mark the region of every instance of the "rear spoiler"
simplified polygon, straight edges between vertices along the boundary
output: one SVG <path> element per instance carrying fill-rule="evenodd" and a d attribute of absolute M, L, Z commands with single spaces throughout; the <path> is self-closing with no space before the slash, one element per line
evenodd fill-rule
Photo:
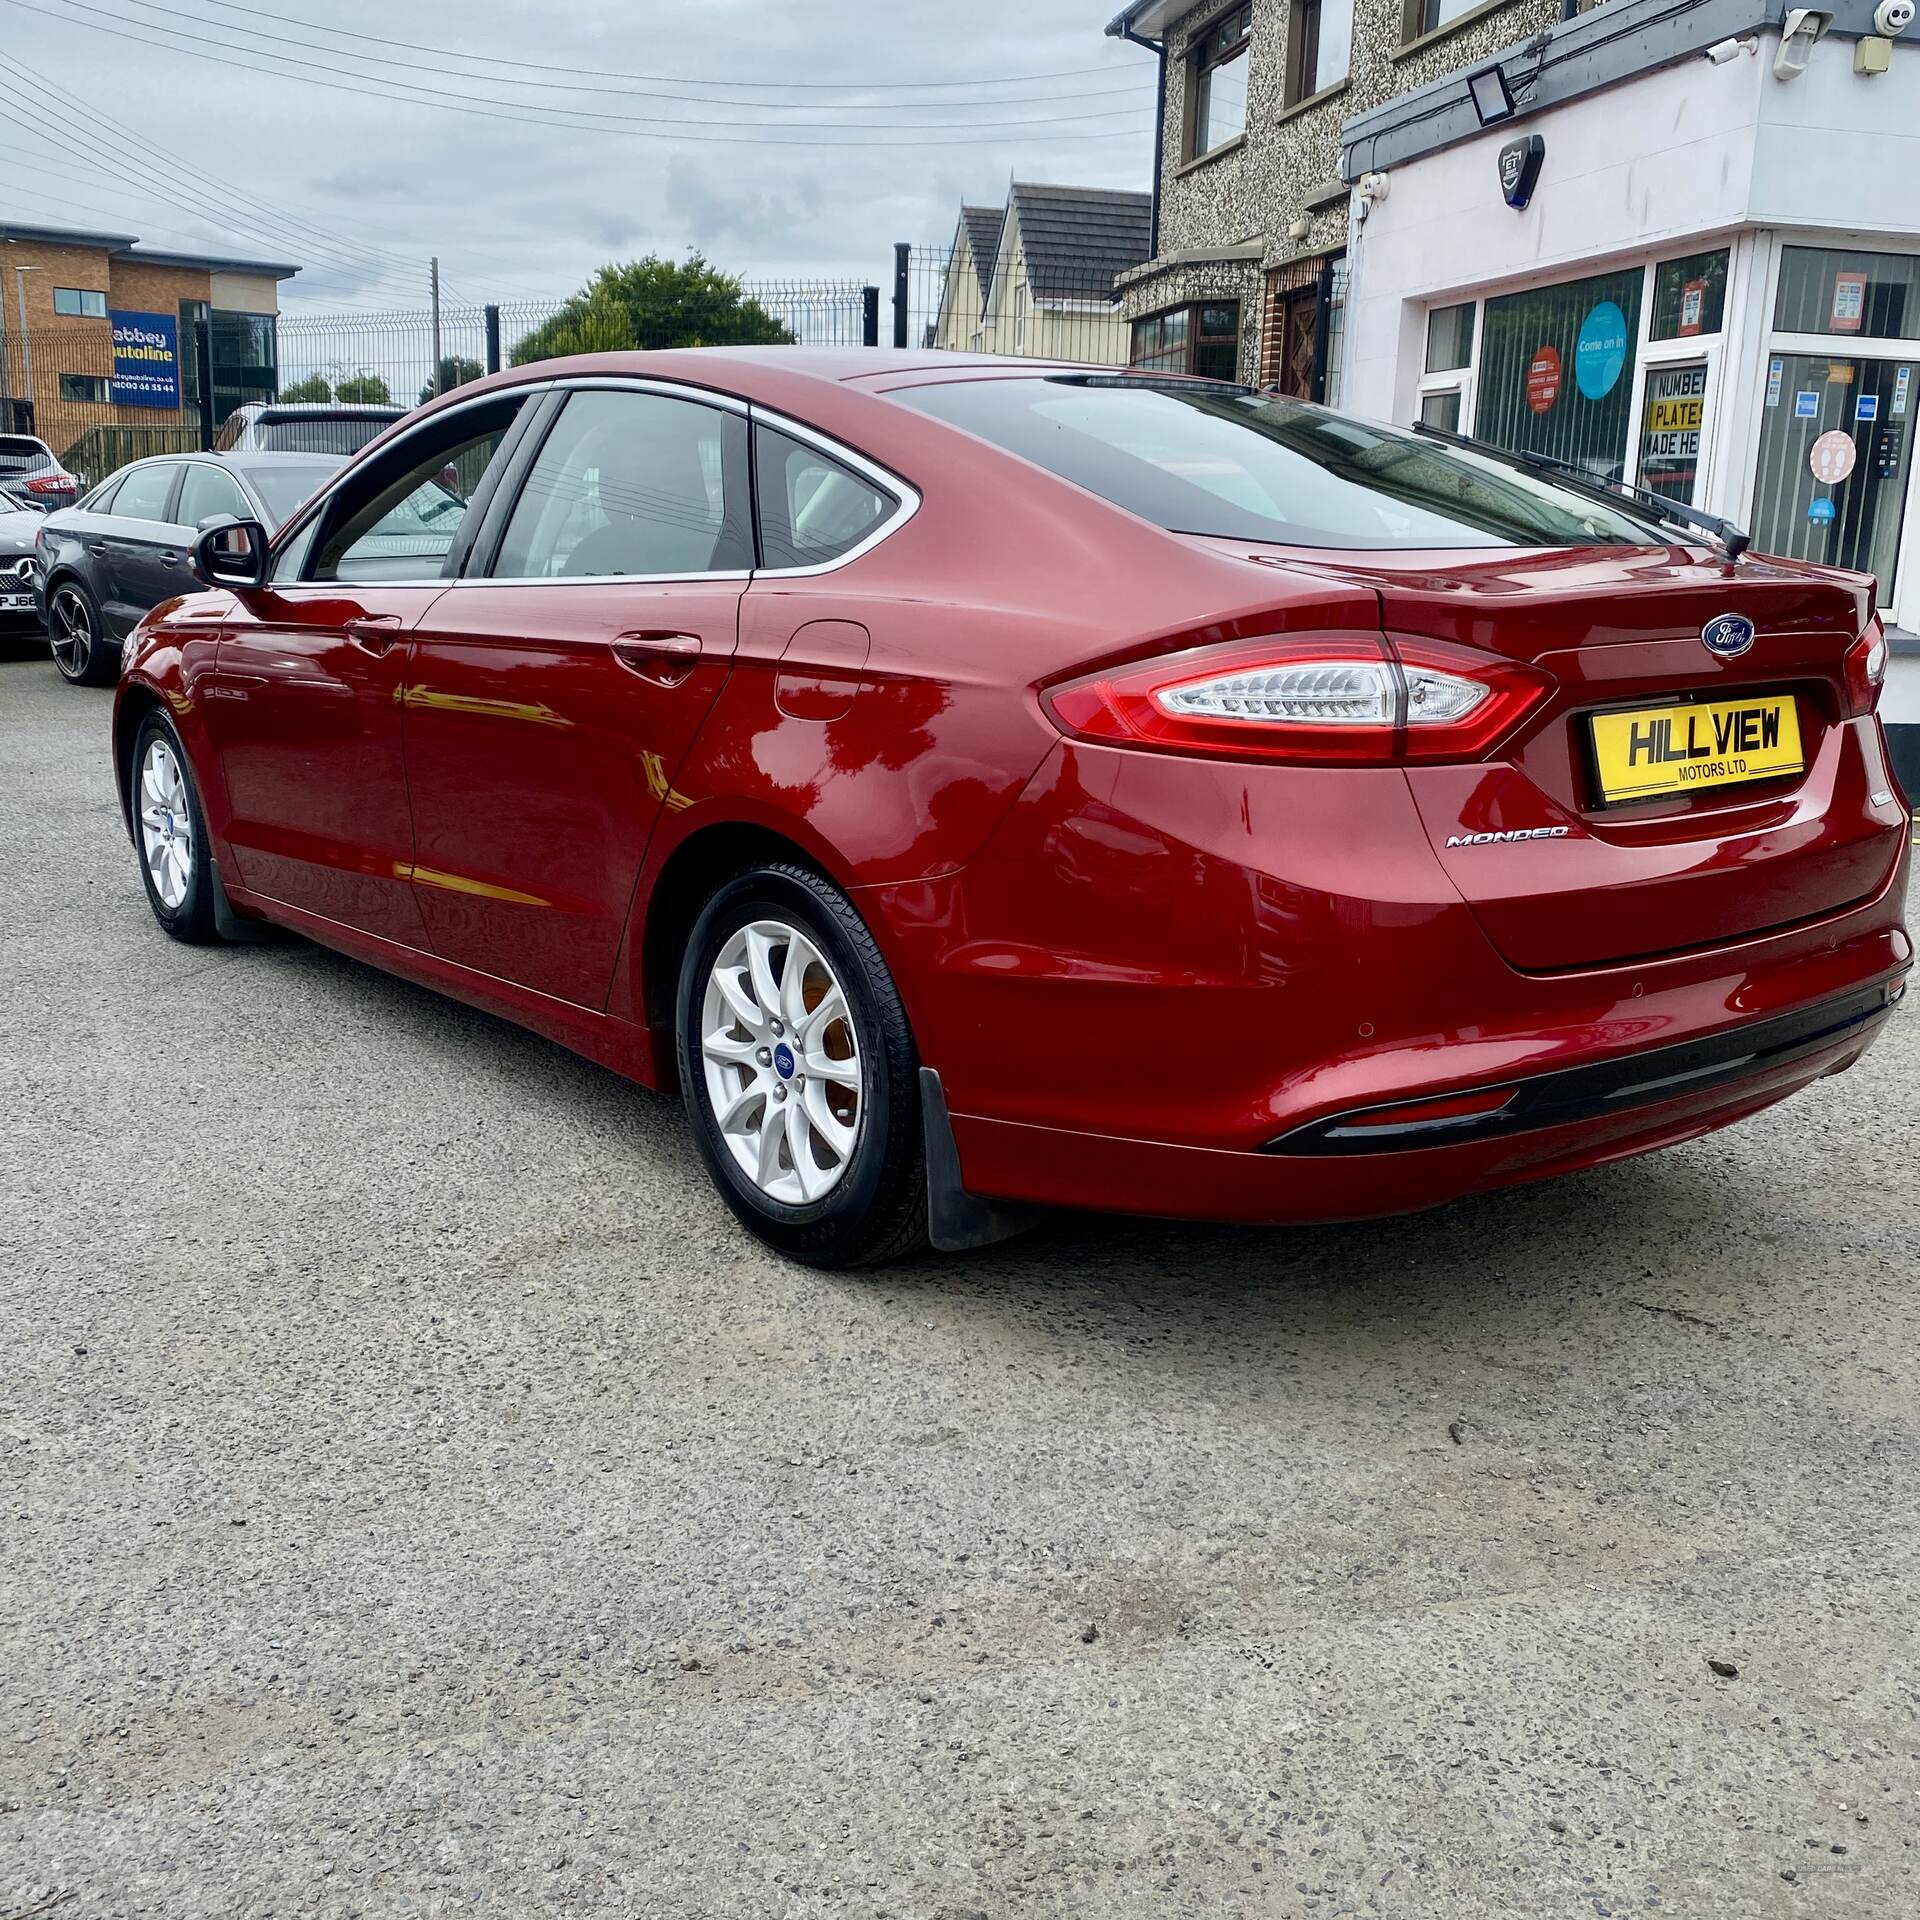
<path fill-rule="evenodd" d="M 1691 527 L 1706 533 L 1720 545 L 1729 560 L 1736 560 L 1751 544 L 1750 534 L 1724 518 L 1670 499 L 1630 483 L 1598 478 L 1577 464 L 1534 452 L 1509 449 L 1417 421 L 1411 430 L 1419 435 L 1552 476 L 1563 484 L 1617 502 L 1623 500 L 1640 507 L 1651 521 Z"/>

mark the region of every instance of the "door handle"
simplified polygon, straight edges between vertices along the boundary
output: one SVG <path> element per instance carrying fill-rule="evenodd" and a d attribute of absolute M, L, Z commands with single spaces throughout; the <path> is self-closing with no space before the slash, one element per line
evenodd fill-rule
<path fill-rule="evenodd" d="M 159 556 L 161 564 L 169 568 L 178 567 L 181 563 L 181 554 L 166 551 Z"/>
<path fill-rule="evenodd" d="M 619 635 L 612 644 L 615 657 L 630 671 L 642 678 L 666 688 L 675 688 L 691 676 L 702 654 L 702 641 L 698 635 L 671 631 L 637 631 Z"/>
<path fill-rule="evenodd" d="M 343 624 L 343 630 L 350 643 L 377 658 L 389 652 L 402 636 L 403 622 L 398 615 L 378 615 L 348 618 Z"/>

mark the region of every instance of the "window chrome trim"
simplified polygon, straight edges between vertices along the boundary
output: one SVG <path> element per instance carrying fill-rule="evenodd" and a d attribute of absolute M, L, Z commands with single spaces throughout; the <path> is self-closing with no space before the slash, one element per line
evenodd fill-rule
<path fill-rule="evenodd" d="M 822 432 L 775 411 L 755 405 L 749 408 L 751 422 L 765 425 L 832 458 L 896 500 L 896 510 L 854 546 L 829 561 L 802 566 L 755 569 L 754 579 L 808 578 L 829 574 L 856 561 L 907 524 L 919 510 L 923 498 L 919 490 L 900 476 Z"/>
<path fill-rule="evenodd" d="M 709 405 L 780 432 L 832 458 L 896 500 L 896 509 L 856 545 L 830 561 L 797 567 L 733 569 L 697 573 L 549 576 L 433 575 L 429 578 L 267 582 L 267 590 L 281 596 L 320 592 L 336 594 L 343 588 L 379 588 L 657 585 L 813 577 L 832 573 L 863 556 L 910 521 L 923 503 L 920 491 L 895 473 L 809 425 L 726 392 L 643 376 L 607 374 L 570 376 L 500 388 L 435 413 L 421 428 L 438 423 L 466 407 L 488 404 L 511 392 L 524 391 L 532 398 L 552 391 L 611 390 L 642 392 Z M 326 492 L 317 497 L 299 523 L 281 529 L 286 539 L 296 538 L 306 519 L 323 512 L 334 491 L 351 476 L 351 467 Z M 392 451 L 417 428 L 397 437 L 382 452 Z"/>

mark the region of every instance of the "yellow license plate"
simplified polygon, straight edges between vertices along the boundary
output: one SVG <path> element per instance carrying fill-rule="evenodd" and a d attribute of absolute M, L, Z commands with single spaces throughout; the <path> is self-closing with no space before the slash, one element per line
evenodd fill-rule
<path fill-rule="evenodd" d="M 1798 773 L 1805 767 L 1793 696 L 1781 695 L 1656 707 L 1594 715 L 1591 720 L 1593 752 L 1603 799 L 1610 802 L 1688 792 Z"/>

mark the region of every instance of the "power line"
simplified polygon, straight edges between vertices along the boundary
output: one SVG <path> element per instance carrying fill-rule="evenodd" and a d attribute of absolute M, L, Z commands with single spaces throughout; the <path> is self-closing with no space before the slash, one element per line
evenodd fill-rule
<path fill-rule="evenodd" d="M 335 74 L 348 71 L 263 52 L 261 58 L 282 63 L 278 66 L 262 66 L 234 57 L 222 42 L 176 32 L 163 39 L 144 31 L 148 23 L 73 0 L 57 15 L 33 0 L 5 0 L 7 4 L 40 17 L 70 19 L 73 13 L 86 13 L 160 51 L 179 52 L 182 39 L 219 50 L 196 60 L 272 77 L 294 79 L 337 92 L 391 103 L 422 104 L 504 123 L 561 130 L 609 133 L 647 140 L 722 145 L 778 146 L 838 150 L 905 148 L 923 150 L 972 145 L 1006 146 L 1005 136 L 995 135 L 985 140 L 967 138 L 851 141 L 839 139 L 804 140 L 781 136 L 730 137 L 639 126 L 626 122 L 580 126 L 580 122 L 603 122 L 610 117 L 576 113 L 564 119 L 549 117 L 556 109 L 519 109 L 514 103 L 495 101 L 476 103 L 475 97 L 422 87 L 412 82 L 382 82 L 379 76 L 363 76 L 385 86 L 409 88 L 408 92 L 387 92 L 282 70 L 287 67 Z M 1149 123 L 1086 133 L 1051 135 L 1054 142 L 1137 137 Z"/>
<path fill-rule="evenodd" d="M 964 101 L 779 101 L 745 102 L 727 96 L 649 91 L 644 88 L 603 86 L 576 81 L 555 81 L 517 78 L 514 74 L 449 74 L 444 62 L 450 59 L 480 60 L 516 68 L 534 67 L 534 63 L 512 62 L 360 34 L 236 4 L 234 0 L 208 1 L 254 20 L 264 20 L 377 46 L 432 53 L 438 56 L 433 63 L 401 59 L 386 53 L 368 56 L 375 65 L 552 92 L 653 99 L 676 104 L 706 104 L 745 108 L 755 112 L 909 112 L 931 107 L 958 110 L 1032 104 L 1076 103 L 1110 97 L 1124 97 L 1138 103 L 1143 93 L 1140 83 L 1115 88 Z M 130 0 L 145 9 L 216 29 L 219 24 L 200 15 L 150 0 Z M 310 38 L 254 30 L 253 37 L 310 51 L 345 53 L 345 49 L 315 48 Z M 753 84 L 771 87 L 780 83 L 698 82 L 684 84 L 734 86 Z M 1020 125 L 1027 121 L 933 123 L 938 124 Z M 1119 70 L 1104 68 L 1091 71 L 1111 77 Z M 534 69 L 541 71 L 587 72 L 581 69 Z M 912 83 L 938 86 L 973 83 Z M 835 91 L 861 91 L 844 84 Z M 867 91 L 890 90 L 882 83 Z M 687 122 L 691 124 L 727 124 L 715 122 Z M 1076 118 L 1101 117 L 1097 113 Z"/>
<path fill-rule="evenodd" d="M 407 87 L 428 95 L 516 111 L 536 111 L 560 117 L 569 122 L 628 122 L 645 118 L 545 103 L 526 103 L 434 87 L 358 67 L 338 66 L 273 52 L 261 45 L 249 50 L 290 65 L 396 87 Z M 821 122 L 790 123 L 793 130 L 900 132 L 971 131 L 994 129 L 1045 127 L 1139 112 L 1145 103 L 1140 88 L 1126 89 L 1133 102 L 1126 108 L 1096 110 L 1092 113 L 983 121 L 979 120 L 911 123 Z M 206 28 L 216 23 L 158 0 L 122 0 L 123 4 Z M 649 123 L 661 128 L 738 126 L 739 120 L 661 117 Z M 136 18 L 130 22 L 203 45 L 225 44 Z M 445 75 L 443 68 L 381 56 L 377 64 Z M 848 112 L 854 108 L 808 104 L 780 106 L 781 111 Z M 307 49 L 307 43 L 281 35 L 257 34 L 255 40 L 268 40 Z M 526 85 L 541 84 L 474 75 L 454 75 L 499 84 Z M 574 91 L 621 91 L 581 88 Z M 93 7 L 82 7 L 81 11 L 98 12 Z M 126 20 L 125 15 L 109 15 L 115 19 Z M 963 103 L 969 107 L 988 103 Z"/>
<path fill-rule="evenodd" d="M 728 78 L 694 78 L 524 61 L 429 46 L 327 26 L 238 4 L 238 0 L 207 0 L 209 4 L 256 18 L 264 18 L 370 44 L 528 71 L 636 80 L 673 85 L 716 85 L 743 91 L 782 91 L 883 92 L 936 90 L 1021 84 L 1113 74 L 1118 68 L 1106 66 L 980 79 L 822 83 L 745 81 Z"/>

